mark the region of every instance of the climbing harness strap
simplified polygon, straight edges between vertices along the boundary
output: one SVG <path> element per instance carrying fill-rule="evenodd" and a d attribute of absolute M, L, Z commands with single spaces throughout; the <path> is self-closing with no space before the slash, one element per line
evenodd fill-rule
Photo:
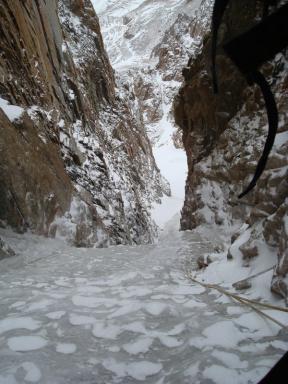
<path fill-rule="evenodd" d="M 247 78 L 249 85 L 256 84 L 259 86 L 262 92 L 267 112 L 269 127 L 268 134 L 262 155 L 257 165 L 255 173 L 249 185 L 239 196 L 240 199 L 253 189 L 264 170 L 270 153 L 273 146 L 278 126 L 278 112 L 276 103 L 272 92 L 268 83 L 258 69 L 262 64 L 271 59 L 279 52 L 286 48 L 288 44 L 288 4 L 285 4 L 272 14 L 266 17 L 250 30 L 235 38 L 224 46 L 224 51 Z M 215 1 L 212 19 L 212 72 L 214 92 L 218 91 L 216 68 L 216 51 L 218 32 L 221 21 L 229 0 L 220 0 Z M 267 16 L 269 5 L 276 5 L 277 0 L 265 0 L 263 14 Z"/>
<path fill-rule="evenodd" d="M 219 29 L 226 9 L 229 3 L 229 0 L 215 0 L 213 9 L 212 18 L 212 43 L 211 52 L 212 72 L 214 91 L 216 93 L 218 93 L 218 86 L 216 66 L 216 55 L 218 36 Z M 267 18 L 268 14 L 269 7 L 277 4 L 279 0 L 263 0 L 263 19 Z M 271 45 L 275 43 L 274 39 L 272 42 L 271 37 L 276 31 L 272 30 L 272 35 L 271 34 L 265 42 Z M 277 53 L 284 48 L 276 50 Z M 282 20 L 286 18 L 283 16 Z M 287 39 L 286 44 L 287 46 Z"/>
<path fill-rule="evenodd" d="M 276 103 L 272 92 L 269 85 L 262 74 L 258 71 L 254 71 L 250 76 L 251 80 L 260 87 L 263 95 L 267 112 L 268 122 L 269 130 L 268 128 L 268 133 L 263 151 L 260 160 L 259 160 L 253 177 L 247 188 L 238 196 L 241 198 L 251 191 L 255 186 L 257 182 L 264 170 L 270 153 L 274 143 L 277 132 L 278 124 L 278 112 Z"/>

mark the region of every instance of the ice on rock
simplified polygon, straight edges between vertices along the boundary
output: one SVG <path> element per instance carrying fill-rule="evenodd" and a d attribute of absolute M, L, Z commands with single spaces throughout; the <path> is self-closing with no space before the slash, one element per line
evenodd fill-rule
<path fill-rule="evenodd" d="M 9 338 L 7 343 L 8 343 L 9 348 L 13 351 L 22 352 L 31 351 L 40 349 L 44 347 L 48 344 L 48 341 L 43 338 L 44 337 L 36 336 L 20 336 L 16 337 L 13 337 Z"/>
<path fill-rule="evenodd" d="M 115 311 L 110 315 L 107 317 L 110 319 L 120 317 L 126 315 L 130 313 L 136 312 L 142 308 L 140 307 L 142 307 L 140 303 L 136 303 L 132 302 L 125 305 Z"/>
<path fill-rule="evenodd" d="M 159 336 L 159 339 L 161 343 L 165 346 L 169 348 L 173 348 L 181 346 L 183 343 L 183 342 L 176 339 L 176 338 L 164 335 L 163 336 Z"/>
<path fill-rule="evenodd" d="M 243 312 L 243 308 L 239 306 L 229 306 L 227 309 L 227 314 L 232 315 L 230 316 L 242 314 Z"/>
<path fill-rule="evenodd" d="M 143 381 L 148 377 L 153 376 L 160 372 L 162 368 L 162 364 L 158 363 L 155 363 L 147 361 L 143 361 L 139 362 L 136 362 L 128 364 L 127 365 L 127 374 L 133 378 L 137 380 Z"/>
<path fill-rule="evenodd" d="M 272 334 L 278 335 L 277 334 L 279 331 L 279 326 L 265 319 L 258 316 L 256 317 L 254 313 L 246 313 L 235 319 L 234 322 L 239 326 L 243 328 L 246 328 L 250 332 L 253 339 L 256 340 Z"/>
<path fill-rule="evenodd" d="M 230 321 L 221 321 L 214 324 L 206 328 L 202 333 L 206 337 L 195 337 L 190 339 L 190 345 L 201 349 L 205 347 L 217 346 L 221 346 L 225 348 L 236 348 L 239 342 L 247 338 L 247 334 L 241 332 L 237 326 Z"/>
<path fill-rule="evenodd" d="M 18 384 L 18 381 L 16 381 L 15 377 L 11 374 L 7 375 L 4 376 L 0 375 L 0 383 L 7 384 Z"/>
<path fill-rule="evenodd" d="M 176 336 L 182 333 L 186 328 L 185 324 L 184 323 L 180 324 L 182 323 L 178 324 L 173 328 L 166 333 L 170 336 Z"/>
<path fill-rule="evenodd" d="M 246 361 L 241 361 L 237 355 L 233 353 L 229 353 L 224 351 L 216 350 L 214 350 L 211 355 L 228 367 L 231 368 L 244 369 L 248 367 L 248 362 Z"/>
<path fill-rule="evenodd" d="M 158 316 L 168 308 L 168 307 L 166 304 L 158 302 L 154 302 L 156 303 L 150 303 L 145 305 L 144 308 L 150 315 L 154 316 Z"/>
<path fill-rule="evenodd" d="M 103 366 L 108 370 L 114 373 L 117 377 L 121 378 L 122 377 L 129 376 L 136 380 L 143 381 L 148 377 L 153 376 L 160 372 L 162 368 L 162 364 L 158 363 L 153 363 L 149 361 L 145 361 L 128 363 L 122 363 L 118 362 L 114 359 L 108 359 L 103 362 Z"/>
<path fill-rule="evenodd" d="M 116 376 L 121 377 L 125 377 L 127 373 L 126 366 L 126 364 L 117 362 L 116 360 L 111 358 L 112 359 L 107 359 L 103 361 L 102 366 L 103 364 L 104 368 L 114 373 Z"/>
<path fill-rule="evenodd" d="M 174 291 L 173 289 L 173 294 L 180 295 L 188 296 L 199 295 L 205 292 L 206 290 L 205 288 L 199 285 L 184 285 L 177 287 Z"/>
<path fill-rule="evenodd" d="M 247 382 L 245 378 L 244 377 L 241 381 L 241 378 L 238 372 L 232 369 L 229 369 L 225 367 L 218 365 L 212 365 L 210 366 L 205 368 L 203 374 L 204 377 L 208 379 L 212 380 L 213 383 L 218 384 L 229 384 L 233 383 L 242 384 L 247 384 Z"/>
<path fill-rule="evenodd" d="M 143 323 L 138 321 L 137 321 L 130 323 L 125 326 L 125 330 L 128 331 L 135 333 L 146 334 L 147 332 L 147 331 Z"/>
<path fill-rule="evenodd" d="M 0 334 L 14 330 L 19 329 L 36 330 L 41 327 L 41 322 L 37 321 L 30 317 L 11 317 L 1 320 L 0 321 Z"/>
<path fill-rule="evenodd" d="M 30 304 L 27 309 L 28 312 L 37 311 L 43 309 L 44 309 L 48 306 L 49 306 L 54 303 L 52 300 L 46 299 L 44 300 L 43 300 Z"/>
<path fill-rule="evenodd" d="M 161 294 L 157 295 L 152 295 L 151 298 L 153 300 L 165 300 L 170 299 L 170 296 L 164 294 Z"/>
<path fill-rule="evenodd" d="M 198 372 L 199 372 L 199 368 L 200 362 L 198 362 L 194 364 L 189 367 L 184 373 L 185 376 L 192 376 L 190 377 L 195 378 Z"/>
<path fill-rule="evenodd" d="M 24 381 L 27 382 L 31 383 L 35 383 L 39 382 L 42 376 L 40 369 L 32 362 L 24 362 L 21 366 L 25 371 L 26 373 L 24 377 Z"/>
<path fill-rule="evenodd" d="M 115 353 L 116 353 L 120 352 L 121 348 L 117 346 L 112 346 L 108 348 L 109 351 Z"/>
<path fill-rule="evenodd" d="M 269 368 L 273 366 L 275 363 L 275 359 L 261 359 L 261 360 L 256 363 L 255 365 L 261 367 L 265 367 Z M 275 356 L 275 358 L 277 357 L 277 360 L 280 360 L 281 356 L 282 355 L 278 355 L 278 356 Z"/>
<path fill-rule="evenodd" d="M 127 291 L 121 294 L 122 299 L 123 298 L 138 297 L 148 296 L 147 295 L 151 294 L 151 290 L 145 287 L 141 287 L 131 286 L 133 287 L 129 287 L 125 290 Z"/>
<path fill-rule="evenodd" d="M 277 349 L 284 350 L 282 351 L 287 351 L 288 349 L 288 342 L 285 343 L 284 341 L 276 340 L 271 342 L 271 346 Z"/>
<path fill-rule="evenodd" d="M 139 354 L 148 352 L 150 348 L 153 343 L 153 338 L 145 337 L 141 337 L 134 342 L 128 344 L 124 344 L 122 347 L 126 352 L 132 355 L 137 355 Z"/>
<path fill-rule="evenodd" d="M 94 286 L 90 286 L 84 285 L 86 286 L 80 286 L 78 289 L 78 291 L 79 293 L 88 294 L 88 293 L 93 294 L 101 293 L 106 290 L 105 289 L 105 288 Z"/>
<path fill-rule="evenodd" d="M 65 311 L 54 311 L 56 312 L 51 312 L 46 314 L 47 317 L 52 320 L 58 320 L 62 318 L 66 313 Z"/>
<path fill-rule="evenodd" d="M 120 327 L 115 325 L 105 325 L 105 323 L 103 322 L 96 322 L 98 323 L 94 324 L 93 330 L 92 332 L 95 337 L 100 338 L 112 340 L 118 339 L 117 338 L 122 332 L 122 331 Z"/>
<path fill-rule="evenodd" d="M 96 320 L 94 317 L 81 315 L 75 314 L 70 314 L 69 319 L 70 323 L 73 325 L 84 325 L 93 324 L 97 321 Z"/>
<path fill-rule="evenodd" d="M 77 348 L 75 344 L 69 343 L 60 343 L 56 345 L 56 350 L 58 353 L 67 354 L 71 354 L 75 353 Z"/>
<path fill-rule="evenodd" d="M 89 297 L 77 295 L 76 295 L 72 297 L 72 301 L 75 306 L 79 306 L 92 308 L 96 308 L 100 306 L 101 304 L 97 298 L 93 297 Z"/>
<path fill-rule="evenodd" d="M 197 300 L 190 299 L 192 300 L 186 301 L 183 305 L 184 307 L 192 309 L 201 308 L 205 308 L 208 306 L 205 303 L 196 301 Z"/>
<path fill-rule="evenodd" d="M 227 321 L 221 321 L 215 324 L 214 324 L 207 328 L 203 331 L 203 335 L 207 338 L 209 345 L 219 345 L 223 347 L 232 348 L 237 347 L 238 343 L 243 340 L 247 339 L 247 334 L 241 332 L 238 327 L 233 324 L 233 322 Z"/>
<path fill-rule="evenodd" d="M 69 287 L 71 286 L 67 279 L 65 277 L 61 277 L 57 280 L 55 280 L 55 284 L 58 286 L 63 287 Z"/>
<path fill-rule="evenodd" d="M 22 307 L 27 303 L 24 301 L 19 301 L 15 302 L 16 303 L 11 304 L 9 308 L 13 309 L 14 308 Z"/>

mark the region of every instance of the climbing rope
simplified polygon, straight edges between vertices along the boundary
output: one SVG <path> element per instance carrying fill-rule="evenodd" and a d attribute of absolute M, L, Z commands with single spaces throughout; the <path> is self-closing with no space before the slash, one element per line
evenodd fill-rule
<path fill-rule="evenodd" d="M 264 312 L 257 308 L 256 305 L 264 308 L 276 310 L 283 312 L 288 313 L 288 308 L 281 307 L 269 304 L 270 303 L 264 303 L 253 300 L 250 300 L 230 292 L 217 285 L 205 283 L 201 282 L 193 277 L 191 272 L 186 271 L 186 276 L 192 281 L 208 289 L 213 289 L 227 296 L 232 298 L 238 302 L 249 307 L 262 316 L 266 318 L 275 323 L 282 328 L 287 329 L 288 325 L 286 325 Z"/>

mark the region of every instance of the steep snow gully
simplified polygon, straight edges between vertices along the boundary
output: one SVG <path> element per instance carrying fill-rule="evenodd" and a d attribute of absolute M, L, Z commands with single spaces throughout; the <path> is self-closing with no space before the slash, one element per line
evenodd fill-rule
<path fill-rule="evenodd" d="M 256 383 L 284 353 L 287 347 L 287 337 L 278 326 L 263 319 L 247 308 L 235 305 L 217 292 L 207 290 L 185 278 L 192 257 L 207 252 L 212 245 L 191 232 L 177 232 L 179 217 L 175 217 L 167 224 L 158 244 L 147 246 L 117 246 L 106 249 L 76 249 L 56 240 L 14 234 L 0 231 L 23 256 L 1 261 L 2 278 L 0 284 L 1 319 L 0 324 L 0 384 L 34 382 L 51 384 L 72 383 L 121 383 L 126 384 L 140 382 L 160 384 L 169 383 L 230 383 Z"/>
<path fill-rule="evenodd" d="M 184 197 L 185 161 L 184 152 L 173 147 L 171 137 L 173 126 L 169 119 L 169 102 L 163 106 L 163 116 L 156 128 L 163 132 L 155 148 L 155 157 L 166 178 L 171 182 L 172 198 L 167 197 L 161 206 L 155 209 L 154 216 L 163 229 L 158 242 L 152 245 L 132 246 L 116 246 L 105 249 L 81 249 L 71 247 L 59 239 L 46 239 L 28 234 L 20 235 L 0 228 L 0 234 L 20 256 L 1 260 L 0 301 L 0 384 L 40 383 L 47 384 L 129 384 L 141 382 L 157 384 L 238 384 L 257 383 L 285 352 L 288 346 L 288 334 L 281 327 L 261 317 L 249 308 L 235 303 L 219 292 L 204 288 L 186 278 L 199 256 L 214 252 L 219 240 L 210 232 L 208 240 L 194 232 L 179 232 L 179 210 Z M 101 12 L 109 4 L 110 10 L 123 16 L 123 9 L 130 10 L 146 2 L 138 0 L 121 2 L 101 0 L 98 4 Z M 131 50 L 128 64 L 118 63 L 118 69 L 140 62 Z M 272 315 L 284 323 L 288 322 L 287 315 L 266 310 L 267 314 Z M 113 13 L 110 19 L 117 24 L 117 19 Z M 170 1 L 176 7 L 181 1 Z"/>

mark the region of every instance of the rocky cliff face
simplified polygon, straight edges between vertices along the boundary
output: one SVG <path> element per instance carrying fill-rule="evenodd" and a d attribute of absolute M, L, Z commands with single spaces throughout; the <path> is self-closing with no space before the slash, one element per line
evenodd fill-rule
<path fill-rule="evenodd" d="M 134 2 L 112 0 L 108 2 L 98 3 L 94 0 L 95 7 L 99 9 L 104 39 L 110 58 L 116 70 L 132 84 L 143 115 L 144 123 L 151 132 L 151 126 L 156 124 L 164 117 L 166 107 L 171 106 L 174 97 L 182 81 L 181 72 L 191 53 L 198 43 L 197 38 L 192 38 L 192 31 L 196 33 L 191 23 L 192 17 L 200 4 L 200 0 L 168 0 L 164 2 L 160 0 L 141 0 Z M 152 134 L 152 142 L 155 139 Z"/>
<path fill-rule="evenodd" d="M 267 120 L 260 91 L 257 87 L 248 88 L 247 83 L 220 50 L 217 59 L 220 82 L 220 95 L 214 96 L 212 92 L 210 70 L 210 31 L 206 29 L 202 39 L 203 45 L 200 51 L 196 52 L 183 71 L 185 81 L 175 101 L 175 117 L 182 130 L 183 142 L 188 158 L 189 173 L 186 185 L 186 197 L 182 212 L 181 225 L 182 229 L 192 229 L 204 224 L 217 227 L 232 234 L 228 257 L 238 257 L 242 255 L 245 265 L 251 264 L 256 256 L 263 258 L 263 271 L 267 262 L 265 254 L 272 258 L 277 254 L 278 259 L 272 282 L 272 290 L 287 298 L 288 290 L 288 241 L 288 184 L 287 180 L 288 160 L 288 140 L 287 87 L 288 75 L 287 54 L 278 54 L 274 61 L 265 65 L 262 69 L 272 86 L 279 109 L 280 124 L 275 144 L 266 169 L 257 186 L 248 196 L 240 201 L 237 197 L 251 179 L 262 150 L 267 133 Z M 254 23 L 259 14 L 258 3 L 246 0 L 245 4 L 233 0 L 226 14 L 220 32 L 220 44 Z M 209 7 L 210 2 L 203 2 Z"/>
<path fill-rule="evenodd" d="M 98 19 L 89 0 L 54 0 L 47 2 L 43 0 L 12 1 L 0 0 L 0 7 L 0 130 L 0 217 L 2 225 L 9 225 L 18 230 L 30 229 L 39 234 L 65 237 L 78 246 L 103 245 L 107 243 L 136 243 L 152 241 L 156 231 L 149 214 L 150 205 L 162 194 L 161 180 L 143 124 L 143 120 L 135 97 L 128 85 L 120 81 L 116 84 L 113 72 L 103 45 Z"/>

